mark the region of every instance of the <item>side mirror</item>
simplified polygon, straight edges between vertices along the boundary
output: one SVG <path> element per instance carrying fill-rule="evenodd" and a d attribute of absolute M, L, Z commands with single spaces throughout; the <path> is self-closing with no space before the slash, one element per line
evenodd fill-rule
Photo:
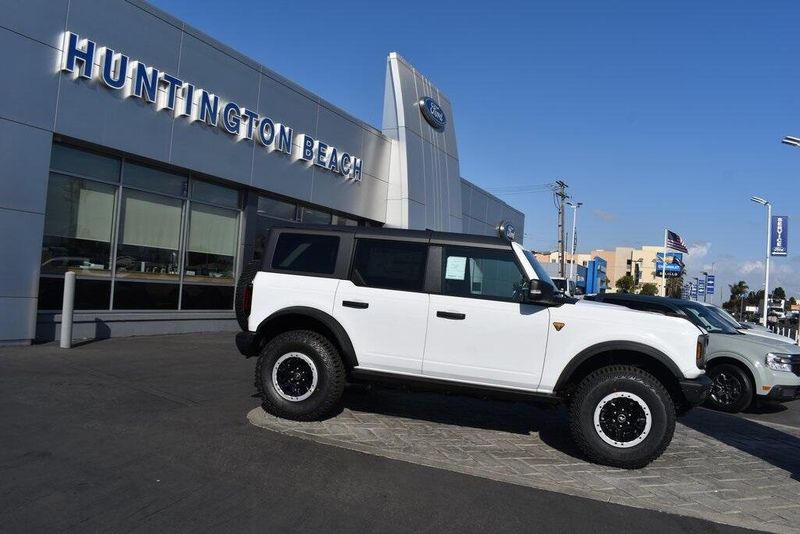
<path fill-rule="evenodd" d="M 529 287 L 526 296 L 526 302 L 537 303 L 550 303 L 554 302 L 555 294 L 555 290 L 552 285 L 542 282 L 539 280 L 531 280 L 529 283 Z"/>

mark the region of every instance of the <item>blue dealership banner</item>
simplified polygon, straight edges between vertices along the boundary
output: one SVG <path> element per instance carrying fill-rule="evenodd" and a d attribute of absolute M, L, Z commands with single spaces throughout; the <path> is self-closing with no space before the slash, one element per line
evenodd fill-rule
<path fill-rule="evenodd" d="M 679 252 L 667 252 L 666 271 L 666 277 L 679 277 L 683 272 L 684 266 L 683 257 L 683 253 Z M 661 276 L 664 269 L 663 253 L 660 252 L 656 254 L 656 275 Z"/>
<path fill-rule="evenodd" d="M 770 248 L 770 256 L 786 256 L 788 252 L 788 216 L 773 216 L 771 223 Z"/>
<path fill-rule="evenodd" d="M 715 276 L 713 275 L 708 275 L 707 280 L 707 282 L 706 291 L 708 295 L 714 295 L 715 291 Z"/>
<path fill-rule="evenodd" d="M 696 300 L 698 295 L 697 290 L 697 286 L 694 282 L 690 282 L 690 298 L 694 300 Z"/>

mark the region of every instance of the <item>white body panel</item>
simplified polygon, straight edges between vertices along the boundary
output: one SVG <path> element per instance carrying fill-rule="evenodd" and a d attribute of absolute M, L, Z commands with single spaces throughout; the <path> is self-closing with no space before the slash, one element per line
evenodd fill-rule
<path fill-rule="evenodd" d="M 428 317 L 428 333 L 423 368 L 424 376 L 534 390 L 539 384 L 547 343 L 549 316 L 548 309 L 540 306 L 481 299 L 436 295 L 431 295 Z M 436 316 L 438 311 L 461 313 L 465 315 L 463 320 L 448 319 Z"/>
<path fill-rule="evenodd" d="M 411 376 L 421 376 L 459 382 L 550 393 L 570 361 L 587 348 L 606 342 L 635 342 L 654 349 L 668 357 L 686 378 L 696 378 L 704 372 L 695 366 L 696 341 L 702 331 L 684 319 L 633 310 L 618 306 L 588 301 L 570 302 L 551 307 L 493 300 L 361 287 L 348 280 L 280 273 L 259 272 L 254 278 L 249 330 L 256 331 L 261 322 L 277 311 L 293 307 L 308 307 L 327 313 L 339 322 L 350 337 L 360 368 Z M 528 278 L 536 279 L 535 270 L 525 259 L 522 249 L 514 242 L 513 247 Z M 464 319 L 449 319 L 436 316 L 439 311 L 464 314 Z M 367 303 L 367 308 L 343 307 L 343 301 Z M 559 332 L 553 322 L 565 323 Z"/>
<path fill-rule="evenodd" d="M 311 276 L 258 272 L 253 281 L 253 297 L 250 315 L 248 321 L 249 331 L 256 331 L 261 322 L 275 312 L 279 310 L 291 307 L 311 307 L 332 314 L 335 294 L 340 281 L 336 279 Z"/>
<path fill-rule="evenodd" d="M 593 345 L 611 341 L 627 341 L 639 343 L 654 348 L 669 357 L 686 378 L 694 378 L 704 373 L 696 365 L 695 359 L 697 338 L 702 332 L 696 327 L 684 319 L 633 310 L 618 306 L 582 300 L 574 304 L 566 304 L 550 309 L 552 320 L 566 323 L 560 333 L 552 329 L 549 337 L 546 360 L 539 389 L 543 391 L 552 391 L 562 371 L 573 357 Z"/>
<path fill-rule="evenodd" d="M 425 293 L 411 292 L 355 286 L 350 280 L 342 280 L 339 284 L 333 311 L 333 315 L 349 335 L 358 359 L 359 367 L 367 369 L 418 374 L 422 372 L 423 353 L 425 342 L 429 301 L 430 297 Z M 369 308 L 361 309 L 343 306 L 343 301 L 352 301 L 368 304 Z"/>

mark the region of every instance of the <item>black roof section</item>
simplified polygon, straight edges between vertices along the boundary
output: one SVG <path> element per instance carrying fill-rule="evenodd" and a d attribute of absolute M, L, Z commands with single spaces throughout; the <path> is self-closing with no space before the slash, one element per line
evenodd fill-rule
<path fill-rule="evenodd" d="M 511 243 L 497 236 L 490 236 L 428 230 L 415 230 L 392 228 L 336 225 L 288 223 L 271 226 L 271 230 L 299 230 L 312 231 L 316 233 L 345 233 L 354 234 L 354 238 L 390 239 L 425 242 L 433 244 L 464 246 L 475 246 L 499 248 L 508 248 Z"/>
<path fill-rule="evenodd" d="M 633 301 L 646 302 L 655 304 L 670 305 L 677 307 L 683 307 L 689 305 L 695 306 L 704 304 L 698 302 L 685 299 L 680 299 L 668 297 L 646 295 L 627 293 L 605 293 L 591 296 L 591 300 L 602 301 L 622 300 Z"/>

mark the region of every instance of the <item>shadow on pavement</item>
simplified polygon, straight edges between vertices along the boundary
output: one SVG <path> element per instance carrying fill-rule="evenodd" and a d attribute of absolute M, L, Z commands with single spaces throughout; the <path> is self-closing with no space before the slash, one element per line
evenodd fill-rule
<path fill-rule="evenodd" d="M 776 402 L 760 401 L 755 401 L 742 413 L 751 414 L 758 414 L 758 415 L 779 413 L 788 410 L 788 407 L 784 404 Z"/>
<path fill-rule="evenodd" d="M 539 438 L 549 446 L 572 457 L 585 460 L 583 455 L 571 440 L 566 409 L 559 405 L 519 402 L 486 398 L 476 398 L 453 394 L 416 391 L 412 394 L 405 390 L 376 386 L 350 385 L 345 391 L 341 406 L 358 412 L 379 414 L 461 427 L 489 430 L 525 435 L 538 434 Z M 341 413 L 338 409 L 332 418 Z"/>
<path fill-rule="evenodd" d="M 724 414 L 701 408 L 697 408 L 678 420 L 683 424 L 695 430 L 790 473 L 793 479 L 800 480 L 800 439 L 792 435 L 774 428 L 728 414 Z"/>
<path fill-rule="evenodd" d="M 576 459 L 587 460 L 571 440 L 566 409 L 562 406 L 477 398 L 429 392 L 415 392 L 411 394 L 406 391 L 378 386 L 350 386 L 345 392 L 341 406 L 358 412 L 379 414 L 455 426 L 498 431 L 524 435 L 538 434 L 539 439 L 549 446 Z M 765 425 L 731 415 L 700 408 L 696 408 L 685 416 L 678 419 L 679 423 L 790 473 L 793 479 L 800 480 L 800 438 Z M 767 405 L 764 410 L 776 410 L 774 406 Z M 777 412 L 786 407 L 777 404 Z M 339 409 L 332 417 L 340 414 Z"/>

